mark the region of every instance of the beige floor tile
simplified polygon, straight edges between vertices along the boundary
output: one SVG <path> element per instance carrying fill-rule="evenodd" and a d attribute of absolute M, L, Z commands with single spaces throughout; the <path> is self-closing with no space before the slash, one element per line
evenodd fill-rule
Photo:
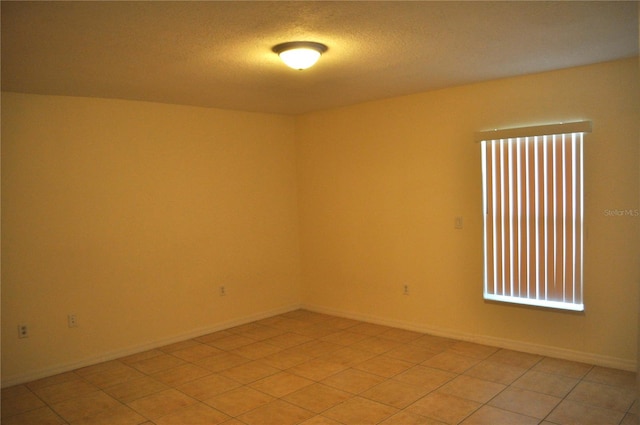
<path fill-rule="evenodd" d="M 329 336 L 339 331 L 334 328 L 326 325 L 322 324 L 316 324 L 303 328 L 299 329 L 297 332 L 302 335 L 309 337 L 313 339 L 320 339 L 324 337 Z"/>
<path fill-rule="evenodd" d="M 281 400 L 276 400 L 272 402 L 239 416 L 237 419 L 248 425 L 291 425 L 298 424 L 314 416 L 314 413 Z"/>
<path fill-rule="evenodd" d="M 366 372 L 354 369 L 347 369 L 320 381 L 324 384 L 340 390 L 349 392 L 353 394 L 358 394 L 380 383 L 385 380 L 385 378 Z"/>
<path fill-rule="evenodd" d="M 185 361 L 171 355 L 162 353 L 163 354 L 129 364 L 134 368 L 145 374 L 153 374 L 165 370 L 174 368 L 179 366 L 185 364 Z"/>
<path fill-rule="evenodd" d="M 457 342 L 450 347 L 450 350 L 458 354 L 482 360 L 484 360 L 498 351 L 498 348 L 493 347 L 474 343 L 462 341 L 461 342 Z"/>
<path fill-rule="evenodd" d="M 490 359 L 481 362 L 469 369 L 464 373 L 465 375 L 502 384 L 509 385 L 526 373 L 528 369 L 494 362 Z"/>
<path fill-rule="evenodd" d="M 624 413 L 602 408 L 587 405 L 568 400 L 564 400 L 556 407 L 546 419 L 553 423 L 563 425 L 610 425 L 619 424 L 625 415 Z"/>
<path fill-rule="evenodd" d="M 128 403 L 130 407 L 140 414 L 152 420 L 155 420 L 191 405 L 198 403 L 197 400 L 179 391 L 173 389 L 169 389 L 155 394 L 138 399 L 132 402 Z"/>
<path fill-rule="evenodd" d="M 584 377 L 584 380 L 614 386 L 626 388 L 635 388 L 637 384 L 636 377 L 636 373 L 632 372 L 596 366 Z"/>
<path fill-rule="evenodd" d="M 51 404 L 50 407 L 60 416 L 68 422 L 75 422 L 87 419 L 123 405 L 120 402 L 103 392 L 99 391 Z"/>
<path fill-rule="evenodd" d="M 402 344 L 398 342 L 378 337 L 373 336 L 356 342 L 350 346 L 352 348 L 376 354 L 382 354 L 392 350 L 396 348 Z"/>
<path fill-rule="evenodd" d="M 393 379 L 422 388 L 428 391 L 433 391 L 458 376 L 459 375 L 449 372 L 424 366 L 415 366 L 396 376 Z"/>
<path fill-rule="evenodd" d="M 584 377 L 593 367 L 592 365 L 560 359 L 550 358 L 544 358 L 532 368 L 535 371 L 560 375 L 579 379 Z"/>
<path fill-rule="evenodd" d="M 295 333 L 288 332 L 284 332 L 276 336 L 264 340 L 265 343 L 271 344 L 279 347 L 284 349 L 294 347 L 303 344 L 312 340 L 313 338 L 299 334 Z"/>
<path fill-rule="evenodd" d="M 17 385 L 9 387 L 2 388 L 1 393 L 1 399 L 13 397 L 31 393 L 31 390 L 25 385 Z"/>
<path fill-rule="evenodd" d="M 246 425 L 246 424 L 234 418 L 232 418 L 222 423 L 221 425 Z M 154 424 L 150 424 L 148 425 L 152 425 Z M 143 424 L 141 425 L 146 425 L 144 424 Z"/>
<path fill-rule="evenodd" d="M 92 416 L 73 422 L 73 425 L 138 425 L 146 419 L 127 406 L 120 404 L 110 409 L 101 411 Z"/>
<path fill-rule="evenodd" d="M 463 399 L 453 396 L 441 393 L 433 393 L 429 394 L 407 408 L 406 411 L 437 420 L 449 424 L 457 424 L 483 405 L 474 401 Z"/>
<path fill-rule="evenodd" d="M 194 364 L 200 366 L 213 372 L 219 372 L 250 362 L 251 360 L 238 355 L 226 352 L 223 353 L 204 358 L 194 362 Z"/>
<path fill-rule="evenodd" d="M 282 348 L 269 344 L 262 342 L 255 342 L 243 346 L 233 350 L 232 352 L 243 357 L 248 358 L 253 360 L 257 360 L 273 354 L 283 350 Z"/>
<path fill-rule="evenodd" d="M 304 387 L 311 385 L 314 381 L 286 372 L 280 372 L 252 383 L 250 386 L 255 389 L 275 397 L 281 398 Z"/>
<path fill-rule="evenodd" d="M 400 381 L 389 379 L 360 394 L 360 396 L 371 400 L 401 409 L 406 407 L 429 393 L 430 391 L 420 387 L 411 385 Z"/>
<path fill-rule="evenodd" d="M 329 342 L 340 345 L 347 346 L 351 345 L 361 340 L 368 338 L 369 336 L 365 334 L 352 332 L 347 330 L 335 332 L 320 339 Z"/>
<path fill-rule="evenodd" d="M 37 409 L 46 405 L 40 398 L 24 387 L 27 390 L 11 397 L 7 397 L 4 392 L 1 401 L 1 417 L 4 418 Z"/>
<path fill-rule="evenodd" d="M 212 372 L 207 369 L 188 363 L 177 367 L 162 371 L 150 376 L 158 381 L 170 386 L 175 386 L 189 382 L 212 374 Z"/>
<path fill-rule="evenodd" d="M 178 386 L 177 389 L 182 392 L 198 400 L 203 401 L 222 393 L 240 387 L 240 383 L 230 378 L 217 374 L 213 374 Z"/>
<path fill-rule="evenodd" d="M 480 362 L 480 360 L 455 353 L 451 351 L 444 351 L 423 362 L 422 365 L 455 373 L 463 373 Z"/>
<path fill-rule="evenodd" d="M 421 363 L 435 356 L 435 353 L 425 348 L 408 344 L 403 344 L 385 353 L 385 355 L 405 361 L 417 364 Z"/>
<path fill-rule="evenodd" d="M 344 424 L 376 424 L 388 418 L 398 412 L 398 409 L 360 397 L 353 397 L 344 402 L 333 407 L 321 414 Z"/>
<path fill-rule="evenodd" d="M 275 398 L 261 392 L 248 387 L 244 386 L 219 394 L 204 401 L 205 403 L 230 416 L 235 417 L 269 403 L 275 400 Z"/>
<path fill-rule="evenodd" d="M 491 406 L 540 419 L 544 419 L 562 400 L 561 398 L 513 387 L 509 387 L 499 394 L 489 402 Z"/>
<path fill-rule="evenodd" d="M 274 328 L 289 332 L 293 332 L 298 333 L 302 329 L 306 327 L 310 326 L 310 324 L 299 320 L 282 316 L 279 316 L 279 320 L 270 325 L 274 327 Z"/>
<path fill-rule="evenodd" d="M 201 403 L 197 403 L 175 411 L 154 421 L 156 425 L 213 425 L 220 424 L 231 418 L 229 416 L 211 407 Z"/>
<path fill-rule="evenodd" d="M 252 361 L 220 372 L 220 374 L 243 384 L 248 384 L 280 372 L 280 370 L 270 365 L 263 361 L 257 360 L 259 361 Z"/>
<path fill-rule="evenodd" d="M 286 332 L 285 331 L 275 328 L 269 326 L 265 326 L 254 322 L 252 326 L 241 332 L 240 333 L 242 336 L 250 338 L 256 341 L 263 341 L 268 339 L 273 338 Z"/>
<path fill-rule="evenodd" d="M 488 360 L 497 363 L 528 369 L 532 367 L 543 359 L 543 357 L 538 355 L 505 349 L 500 349 L 488 358 Z"/>
<path fill-rule="evenodd" d="M 317 413 L 322 412 L 352 397 L 352 394 L 321 384 L 317 383 L 303 388 L 284 397 L 284 400 L 310 411 Z"/>
<path fill-rule="evenodd" d="M 316 358 L 300 364 L 289 369 L 287 371 L 311 380 L 319 381 L 346 369 L 347 369 L 347 366 L 320 358 Z"/>
<path fill-rule="evenodd" d="M 389 378 L 399 374 L 409 369 L 414 366 L 414 364 L 398 359 L 384 355 L 380 355 L 353 366 L 353 368 L 361 370 L 387 378 Z"/>
<path fill-rule="evenodd" d="M 326 417 L 319 415 L 317 415 L 301 423 L 300 425 L 343 425 L 338 422 Z"/>
<path fill-rule="evenodd" d="M 380 425 L 445 425 L 445 423 L 413 413 L 408 412 L 403 410 L 380 423 Z"/>
<path fill-rule="evenodd" d="M 112 386 L 103 391 L 123 403 L 127 403 L 146 396 L 160 392 L 169 388 L 168 386 L 150 377 L 145 376 L 134 380 Z"/>
<path fill-rule="evenodd" d="M 48 407 L 42 407 L 40 408 L 8 417 L 2 417 L 2 424 L 5 425 L 60 425 L 68 423 L 52 410 Z"/>
<path fill-rule="evenodd" d="M 143 373 L 131 367 L 117 361 L 117 367 L 107 370 L 98 371 L 94 373 L 90 373 L 83 376 L 84 379 L 94 385 L 102 389 L 110 387 L 114 385 L 130 381 L 144 376 Z"/>
<path fill-rule="evenodd" d="M 203 344 L 197 343 L 199 344 L 171 352 L 172 355 L 188 362 L 192 362 L 208 357 L 218 354 L 222 353 L 223 351 L 219 349 L 209 345 Z"/>
<path fill-rule="evenodd" d="M 263 361 L 267 364 L 274 367 L 282 370 L 290 368 L 305 362 L 313 358 L 313 357 L 307 354 L 300 352 L 294 348 L 285 349 L 274 354 L 272 354 L 261 359 Z"/>
<path fill-rule="evenodd" d="M 593 382 L 581 381 L 565 399 L 587 404 L 598 407 L 624 412 L 626 413 L 632 405 L 636 397 L 636 390 L 633 388 L 622 388 Z"/>
<path fill-rule="evenodd" d="M 564 376 L 544 373 L 530 370 L 512 384 L 514 387 L 542 393 L 562 398 L 566 396 L 578 383 L 577 379 Z"/>
<path fill-rule="evenodd" d="M 97 392 L 99 389 L 95 386 L 85 381 L 78 378 L 78 379 L 50 385 L 40 388 L 34 390 L 34 393 L 46 403 L 50 405 L 66 400 L 86 395 L 90 393 Z"/>
<path fill-rule="evenodd" d="M 335 351 L 327 355 L 321 356 L 319 357 L 325 360 L 337 363 L 349 367 L 360 363 L 376 356 L 374 353 L 353 348 L 354 347 L 346 347 Z"/>
<path fill-rule="evenodd" d="M 452 339 L 430 335 L 423 335 L 417 339 L 410 342 L 411 345 L 415 345 L 429 350 L 435 353 L 439 353 L 445 351 L 458 341 Z"/>
<path fill-rule="evenodd" d="M 462 425 L 489 425 L 506 424 L 529 425 L 537 425 L 539 420 L 531 417 L 504 410 L 489 406 L 483 406 L 462 422 Z"/>
<path fill-rule="evenodd" d="M 483 380 L 467 376 L 461 375 L 439 388 L 437 392 L 454 396 L 482 403 L 486 403 L 506 388 L 506 386 L 498 383 Z"/>
<path fill-rule="evenodd" d="M 315 340 L 310 342 L 305 343 L 298 346 L 295 348 L 301 353 L 312 357 L 331 356 L 337 351 L 345 348 L 341 345 L 321 340 Z"/>
<path fill-rule="evenodd" d="M 636 425 L 640 423 L 640 417 L 636 414 L 631 413 L 627 413 L 624 418 L 620 425 Z"/>
<path fill-rule="evenodd" d="M 206 344 L 222 350 L 232 350 L 240 348 L 247 345 L 255 343 L 256 341 L 250 338 L 240 335 L 234 334 L 230 334 L 230 335 L 207 342 Z"/>

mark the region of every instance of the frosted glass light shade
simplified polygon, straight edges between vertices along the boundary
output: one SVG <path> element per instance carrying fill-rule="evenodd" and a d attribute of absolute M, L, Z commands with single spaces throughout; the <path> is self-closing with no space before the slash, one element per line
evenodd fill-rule
<path fill-rule="evenodd" d="M 306 48 L 298 48 L 295 49 L 284 51 L 279 54 L 280 57 L 286 65 L 294 69 L 302 70 L 310 67 L 314 65 L 320 57 L 322 55 L 318 51 Z"/>
<path fill-rule="evenodd" d="M 326 46 L 320 43 L 310 42 L 290 42 L 280 44 L 274 47 L 273 51 L 278 54 L 286 65 L 294 69 L 301 70 L 306 69 L 314 65 L 318 60 L 323 52 L 327 50 Z"/>

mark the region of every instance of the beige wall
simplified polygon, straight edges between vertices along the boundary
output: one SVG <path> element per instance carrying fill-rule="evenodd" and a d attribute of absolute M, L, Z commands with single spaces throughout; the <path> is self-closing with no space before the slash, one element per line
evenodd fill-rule
<path fill-rule="evenodd" d="M 299 306 L 511 347 L 628 368 L 636 365 L 640 217 L 606 217 L 604 209 L 640 209 L 638 61 L 629 60 L 430 92 L 295 117 L 237 112 L 140 102 L 3 93 L 2 106 L 2 384 L 7 385 L 204 332 Z M 481 235 L 479 146 L 472 141 L 473 131 L 590 118 L 595 128 L 586 143 L 586 313 L 578 314 L 485 303 L 481 294 Z M 17 324 L 28 323 L 31 337 L 17 339 Z M 70 330 L 65 319 L 70 312 L 78 315 L 79 327 Z M 452 228 L 456 215 L 464 216 L 464 230 Z M 229 295 L 220 298 L 218 286 L 225 285 Z M 401 295 L 406 283 L 411 294 Z"/>
<path fill-rule="evenodd" d="M 316 309 L 506 346 L 633 369 L 636 362 L 637 340 L 638 281 L 640 277 L 640 217 L 606 217 L 604 210 L 638 210 L 640 108 L 638 62 L 634 59 L 459 87 L 305 115 L 297 120 L 298 157 L 304 301 Z M 578 314 L 484 302 L 482 298 L 482 248 L 480 148 L 473 141 L 474 131 L 578 120 L 592 119 L 594 130 L 587 138 L 585 159 L 586 219 L 585 314 Z M 454 216 L 464 216 L 464 229 L 454 230 Z M 403 295 L 404 284 L 408 284 L 410 295 Z"/>
<path fill-rule="evenodd" d="M 11 94 L 2 93 L 2 383 L 48 374 L 59 370 L 214 328 L 218 325 L 294 307 L 299 303 L 299 254 L 293 117 L 245 113 L 129 101 Z M 17 324 L 28 323 L 31 335 L 28 339 L 17 339 Z M 67 328 L 67 313 L 77 314 L 79 327 Z M 227 296 L 219 297 L 218 286 L 226 285 Z"/>

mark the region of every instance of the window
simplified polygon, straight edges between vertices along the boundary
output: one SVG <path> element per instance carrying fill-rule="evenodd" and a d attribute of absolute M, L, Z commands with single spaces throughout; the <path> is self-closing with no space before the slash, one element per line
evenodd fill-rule
<path fill-rule="evenodd" d="M 580 311 L 584 311 L 583 294 L 583 221 L 584 211 L 583 156 L 583 134 L 591 131 L 591 122 L 583 122 L 485 132 L 478 133 L 476 139 L 481 142 L 484 228 L 484 299 Z"/>

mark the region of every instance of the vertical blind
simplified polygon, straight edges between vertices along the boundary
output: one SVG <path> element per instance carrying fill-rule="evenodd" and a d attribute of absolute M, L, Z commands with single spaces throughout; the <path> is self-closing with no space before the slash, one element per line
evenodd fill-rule
<path fill-rule="evenodd" d="M 583 311 L 583 219 L 584 213 L 583 144 L 584 133 L 590 131 L 591 122 L 574 123 L 479 133 L 478 138 L 481 142 L 482 157 L 484 229 L 484 299 Z"/>

